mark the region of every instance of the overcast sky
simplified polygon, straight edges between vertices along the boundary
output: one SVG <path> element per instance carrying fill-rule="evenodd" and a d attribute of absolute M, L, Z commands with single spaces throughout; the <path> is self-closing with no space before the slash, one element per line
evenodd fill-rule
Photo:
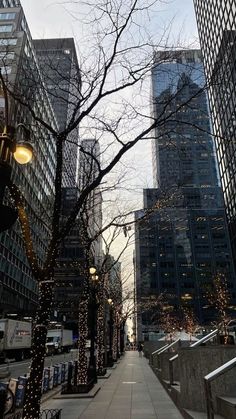
<path fill-rule="evenodd" d="M 38 1 L 30 0 L 21 0 L 33 37 L 37 38 L 48 37 L 71 36 L 75 35 L 77 31 L 76 28 L 76 23 L 72 24 L 71 16 L 65 11 L 63 4 L 62 0 L 42 0 Z M 159 19 L 164 21 L 174 19 L 174 23 L 173 32 L 179 33 L 180 29 L 183 29 L 182 34 L 183 37 L 190 39 L 196 38 L 197 35 L 193 4 L 192 0 L 172 0 L 165 4 L 160 5 Z M 155 26 L 157 23 L 153 20 L 151 25 Z"/>

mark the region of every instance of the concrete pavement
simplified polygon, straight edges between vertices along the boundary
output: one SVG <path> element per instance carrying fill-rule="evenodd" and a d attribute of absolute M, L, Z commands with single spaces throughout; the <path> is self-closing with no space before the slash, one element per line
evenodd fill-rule
<path fill-rule="evenodd" d="M 94 399 L 69 399 L 51 400 L 44 404 L 42 408 L 62 408 L 62 419 L 161 419 L 182 419 L 182 416 L 150 368 L 146 359 L 139 357 L 138 352 L 129 351 L 123 358 L 114 370 L 109 378 L 105 380 L 99 380 L 100 390 Z"/>

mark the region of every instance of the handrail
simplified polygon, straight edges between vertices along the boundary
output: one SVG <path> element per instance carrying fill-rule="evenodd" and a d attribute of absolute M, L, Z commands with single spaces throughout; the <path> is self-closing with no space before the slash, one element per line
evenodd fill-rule
<path fill-rule="evenodd" d="M 165 348 L 167 348 L 168 345 L 169 347 L 169 343 L 162 346 L 162 347 L 157 349 L 157 350 L 152 353 L 152 355 L 156 355 L 155 354 L 160 352 L 161 351 Z"/>
<path fill-rule="evenodd" d="M 178 339 L 171 343 L 167 345 L 167 347 L 162 349 L 158 354 L 158 356 L 162 353 L 166 351 L 167 350 L 168 350 L 173 347 L 173 346 L 179 342 L 180 342 L 180 338 L 178 338 Z"/>
<path fill-rule="evenodd" d="M 214 330 L 199 340 L 190 345 L 189 348 L 193 348 L 197 347 L 211 339 L 218 334 L 218 329 L 216 329 Z M 177 359 L 179 355 L 177 353 L 176 355 L 169 359 L 169 373 L 170 385 L 174 385 L 174 379 L 173 366 L 173 362 Z"/>
<path fill-rule="evenodd" d="M 175 345 L 178 343 L 180 343 L 180 339 L 178 337 L 178 339 L 167 346 L 166 348 L 162 349 L 162 351 L 159 351 L 158 355 L 157 353 L 157 365 L 159 369 L 160 366 L 160 360 L 159 356 L 166 351 L 170 349 Z"/>
<path fill-rule="evenodd" d="M 159 348 L 153 352 L 151 353 L 150 362 L 151 360 L 151 365 L 153 365 L 153 357 L 156 353 L 157 354 L 165 348 L 168 348 L 166 347 L 170 344 L 165 344 L 165 345 L 160 348 Z"/>
<path fill-rule="evenodd" d="M 210 419 L 214 419 L 214 410 L 212 394 L 211 387 L 211 381 L 212 381 L 231 369 L 236 366 L 236 357 L 231 360 L 227 362 L 210 373 L 205 376 L 204 379 L 205 392 L 207 409 L 207 418 Z"/>
<path fill-rule="evenodd" d="M 204 337 L 190 345 L 190 348 L 197 347 L 201 345 L 201 344 L 206 342 L 216 336 L 219 331 L 220 330 L 216 329 L 214 330 L 208 334 L 204 336 Z"/>

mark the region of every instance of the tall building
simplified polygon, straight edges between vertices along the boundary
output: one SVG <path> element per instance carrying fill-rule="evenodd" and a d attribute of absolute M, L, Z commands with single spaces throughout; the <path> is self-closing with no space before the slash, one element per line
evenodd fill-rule
<path fill-rule="evenodd" d="M 49 237 L 50 211 L 54 189 L 55 161 L 55 145 L 47 130 L 33 119 L 29 110 L 20 103 L 9 98 L 9 110 L 10 124 L 14 127 L 23 122 L 30 130 L 31 139 L 35 152 L 35 157 L 30 165 L 22 166 L 12 162 L 13 169 L 12 174 L 13 181 L 19 186 L 26 200 L 27 212 L 29 216 L 33 241 L 40 265 L 46 255 L 47 243 Z M 41 88 L 42 79 L 40 74 L 31 36 L 24 13 L 19 1 L 13 0 L 2 0 L 0 4 L 0 54 L 1 70 L 10 89 L 14 90 L 15 96 L 20 95 L 34 112 L 56 130 L 57 124 L 53 109 L 47 95 Z M 26 257 L 19 223 L 17 222 L 12 228 L 0 235 L 0 316 L 9 313 L 23 315 L 32 314 L 36 308 L 37 298 L 37 283 L 33 278 Z M 5 110 L 5 101 L 1 92 L 0 102 L 1 120 L 1 130 L 3 125 L 3 117 Z M 31 77 L 26 77 L 30 70 Z"/>
<path fill-rule="evenodd" d="M 57 320 L 66 322 L 75 328 L 78 327 L 78 320 L 79 298 L 81 294 L 88 263 L 85 252 L 87 236 L 84 229 L 88 232 L 88 237 L 93 239 L 97 232 L 100 232 L 102 227 L 102 203 L 100 189 L 97 188 L 89 194 L 84 207 L 78 217 L 72 229 L 62 243 L 55 273 L 56 282 L 55 295 L 55 309 L 57 312 Z M 98 171 L 98 164 L 100 157 L 100 151 L 98 141 L 88 139 L 82 141 L 80 145 L 79 166 L 79 178 L 78 176 L 79 187 L 62 188 L 62 214 L 64 219 L 67 218 L 71 210 L 75 205 L 80 193 L 95 179 Z M 90 263 L 95 265 L 98 271 L 101 262 L 103 258 L 101 237 L 99 236 L 96 240 L 92 241 L 92 245 L 90 249 L 91 255 L 91 259 Z"/>
<path fill-rule="evenodd" d="M 142 221 L 138 222 L 144 211 L 136 212 L 136 243 L 135 266 L 136 299 L 139 309 L 137 318 L 138 340 L 158 330 L 158 319 L 153 320 L 153 310 L 142 312 L 142 302 L 146 297 L 163 294 L 165 299 L 164 309 L 180 316 L 181 306 L 187 306 L 192 308 L 199 323 L 206 324 L 215 319 L 216 313 L 207 300 L 206 295 L 211 288 L 213 279 L 217 272 L 223 273 L 227 279 L 231 297 L 231 309 L 236 311 L 236 291 L 235 276 L 222 196 L 217 173 L 215 154 L 208 108 L 208 100 L 203 88 L 205 80 L 201 54 L 197 49 L 188 51 L 162 52 L 156 53 L 152 74 L 153 102 L 153 113 L 158 123 L 153 144 L 153 168 L 155 189 L 144 189 L 144 210 L 154 208 L 158 202 L 162 205 Z"/>
<path fill-rule="evenodd" d="M 102 228 L 102 196 L 100 187 L 96 187 L 88 196 L 84 208 L 82 211 L 83 217 L 87 226 L 87 230 L 90 238 L 93 239 L 92 244 L 92 252 L 95 264 L 99 267 L 102 257 L 102 238 L 100 233 Z M 100 149 L 99 142 L 94 139 L 85 139 L 81 141 L 79 159 L 79 173 L 78 180 L 80 193 L 82 193 L 84 189 L 90 185 L 99 173 L 100 165 Z"/>
<path fill-rule="evenodd" d="M 219 1 L 215 0 L 194 0 L 196 14 L 200 40 L 202 50 L 207 81 L 209 85 L 209 93 L 210 105 L 213 118 L 213 126 L 218 160 L 228 223 L 234 260 L 236 265 L 236 178 L 235 174 L 236 158 L 235 130 L 236 124 L 236 96 L 235 92 L 236 74 L 236 54 L 235 50 L 236 42 L 236 0 L 223 0 Z"/>
<path fill-rule="evenodd" d="M 59 39 L 41 39 L 33 41 L 42 76 L 44 80 L 49 97 L 55 113 L 60 131 L 64 130 L 72 120 L 72 116 L 77 117 L 79 114 L 78 104 L 80 99 L 80 74 L 75 46 L 74 38 L 63 38 Z M 79 139 L 78 127 L 75 127 L 67 137 L 64 148 L 63 165 L 63 187 L 72 187 L 76 186 L 77 172 L 78 143 Z"/>
<path fill-rule="evenodd" d="M 54 294 L 54 308 L 53 313 L 55 318 L 52 317 L 52 320 L 65 323 L 67 327 L 73 328 L 75 337 L 78 333 L 78 321 L 79 299 L 84 285 L 85 267 L 85 255 L 84 248 L 80 233 L 81 233 L 80 224 L 78 218 L 68 235 L 63 241 L 60 247 L 60 252 L 57 261 L 57 266 L 55 270 L 55 280 L 56 284 Z M 66 219 L 70 213 L 78 198 L 78 188 L 62 188 L 62 210 L 63 218 Z"/>

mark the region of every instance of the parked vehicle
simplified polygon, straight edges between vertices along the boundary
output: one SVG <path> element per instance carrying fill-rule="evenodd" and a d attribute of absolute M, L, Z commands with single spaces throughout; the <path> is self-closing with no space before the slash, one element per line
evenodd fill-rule
<path fill-rule="evenodd" d="M 72 330 L 62 329 L 50 329 L 52 330 L 48 330 L 47 335 L 46 348 L 47 346 L 47 353 L 50 354 L 65 352 L 70 350 L 73 346 L 73 334 Z"/>
<path fill-rule="evenodd" d="M 31 322 L 22 321 L 7 319 L 0 319 L 0 361 L 3 362 L 7 359 L 15 358 L 16 361 L 20 361 L 30 356 L 31 341 L 32 333 Z"/>

